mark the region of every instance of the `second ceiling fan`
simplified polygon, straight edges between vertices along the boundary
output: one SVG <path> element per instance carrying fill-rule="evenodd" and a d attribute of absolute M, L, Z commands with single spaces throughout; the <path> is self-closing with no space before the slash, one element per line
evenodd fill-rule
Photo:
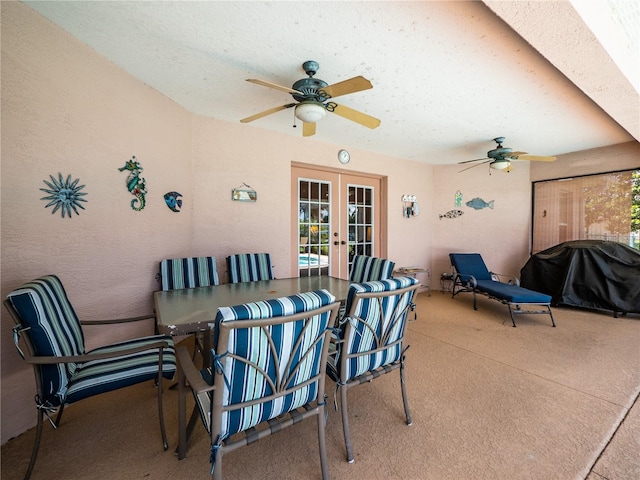
<path fill-rule="evenodd" d="M 316 132 L 316 122 L 323 118 L 327 111 L 372 129 L 378 127 L 381 123 L 379 119 L 329 100 L 344 95 L 372 88 L 371 82 L 360 75 L 344 81 L 329 85 L 322 80 L 313 78 L 320 65 L 314 61 L 306 61 L 302 66 L 308 77 L 297 81 L 290 88 L 259 79 L 248 79 L 246 81 L 289 93 L 296 102 L 275 107 L 240 120 L 244 124 L 277 112 L 294 107 L 294 116 L 303 122 L 303 136 L 313 136 Z"/>
<path fill-rule="evenodd" d="M 483 164 L 489 164 L 490 168 L 500 170 L 507 171 L 511 171 L 511 160 L 543 161 L 550 162 L 557 160 L 555 156 L 543 156 L 531 155 L 526 152 L 514 151 L 508 147 L 503 147 L 503 143 L 506 137 L 497 137 L 493 139 L 497 143 L 497 147 L 487 152 L 487 157 L 459 162 L 457 164 L 463 164 L 479 162 L 460 171 L 459 173 Z"/>

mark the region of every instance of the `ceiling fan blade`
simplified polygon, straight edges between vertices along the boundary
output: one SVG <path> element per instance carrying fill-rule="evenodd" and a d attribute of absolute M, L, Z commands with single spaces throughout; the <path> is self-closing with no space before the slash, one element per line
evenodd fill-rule
<path fill-rule="evenodd" d="M 274 83 L 258 79 L 246 79 L 246 81 L 260 85 L 279 90 L 287 93 L 304 95 L 303 93 L 293 89 L 289 87 L 282 86 Z"/>
<path fill-rule="evenodd" d="M 512 158 L 519 160 L 540 161 L 552 162 L 556 160 L 558 158 L 554 156 L 540 156 L 525 154 L 522 155 L 519 155 L 511 157 Z"/>
<path fill-rule="evenodd" d="M 479 163 L 476 164 L 463 169 L 457 173 L 461 173 L 472 168 L 489 163 L 489 162 L 493 161 L 492 159 L 488 159 L 483 162 Z M 482 160 L 481 158 L 480 160 Z"/>
<path fill-rule="evenodd" d="M 342 105 L 336 105 L 332 109 L 328 109 L 328 110 L 342 117 L 355 122 L 372 129 L 376 128 L 380 125 L 381 121 L 376 118 Z"/>
<path fill-rule="evenodd" d="M 371 82 L 362 76 L 358 76 L 347 80 L 330 85 L 321 89 L 322 93 L 326 94 L 327 98 L 332 98 L 373 88 Z"/>
<path fill-rule="evenodd" d="M 459 162 L 457 163 L 459 164 L 463 164 L 485 160 L 489 159 L 490 160 L 488 157 L 483 157 L 485 158 L 473 159 L 475 160 L 470 160 Z"/>
<path fill-rule="evenodd" d="M 247 123 L 266 116 L 288 108 L 294 107 L 297 103 L 290 103 L 292 104 L 287 104 L 276 107 L 270 109 L 245 118 L 240 120 L 241 123 Z"/>
<path fill-rule="evenodd" d="M 303 122 L 303 136 L 306 137 L 315 135 L 316 131 L 316 123 L 308 122 Z"/>
<path fill-rule="evenodd" d="M 523 155 L 527 155 L 528 153 L 529 152 L 518 151 L 514 151 L 516 152 L 512 152 L 504 156 L 507 157 L 517 157 Z"/>

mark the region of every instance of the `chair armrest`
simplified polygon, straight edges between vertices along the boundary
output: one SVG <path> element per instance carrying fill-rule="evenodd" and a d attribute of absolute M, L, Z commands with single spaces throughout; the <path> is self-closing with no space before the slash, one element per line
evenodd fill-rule
<path fill-rule="evenodd" d="M 141 346 L 129 348 L 112 352 L 108 352 L 92 354 L 88 354 L 69 356 L 34 356 L 28 355 L 24 360 L 29 364 L 52 364 L 75 363 L 83 363 L 88 361 L 112 358 L 116 358 L 141 352 L 157 348 L 164 348 L 168 347 L 168 342 L 164 340 L 159 340 L 155 342 Z"/>
<path fill-rule="evenodd" d="M 477 286 L 477 281 L 475 277 L 473 275 L 456 273 L 454 278 L 454 282 L 455 284 L 458 280 L 463 285 L 468 282 L 474 290 Z"/>
<path fill-rule="evenodd" d="M 213 391 L 215 387 L 205 382 L 193 362 L 192 357 L 187 348 L 183 346 L 179 346 L 176 350 L 176 355 L 178 359 L 179 368 L 186 378 L 191 388 L 196 394 L 208 391 Z"/>
<path fill-rule="evenodd" d="M 148 319 L 155 319 L 157 315 L 153 314 L 150 314 L 141 316 L 116 319 L 93 320 L 85 321 L 79 321 L 83 325 L 104 325 L 111 324 L 128 323 L 140 321 Z"/>
<path fill-rule="evenodd" d="M 490 272 L 491 275 L 496 277 L 500 283 L 505 283 L 514 285 L 519 286 L 519 282 L 518 278 L 513 275 L 507 274 L 503 274 L 494 272 Z M 507 280 L 505 282 L 503 279 L 504 276 Z"/>

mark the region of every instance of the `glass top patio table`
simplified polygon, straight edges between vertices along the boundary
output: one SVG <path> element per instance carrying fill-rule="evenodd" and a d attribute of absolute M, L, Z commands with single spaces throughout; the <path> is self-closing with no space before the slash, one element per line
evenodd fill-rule
<path fill-rule="evenodd" d="M 157 320 L 157 326 L 160 333 L 175 335 L 186 335 L 209 329 L 214 322 L 219 307 L 232 306 L 262 300 L 268 300 L 314 290 L 325 289 L 334 295 L 337 301 L 345 302 L 351 284 L 349 280 L 326 276 L 305 277 L 267 280 L 254 282 L 230 283 L 213 286 L 154 292 L 154 301 Z"/>

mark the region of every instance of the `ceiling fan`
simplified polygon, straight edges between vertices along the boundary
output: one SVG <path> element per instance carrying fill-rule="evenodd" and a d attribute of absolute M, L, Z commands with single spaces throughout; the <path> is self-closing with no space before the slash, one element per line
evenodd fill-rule
<path fill-rule="evenodd" d="M 296 102 L 275 107 L 240 120 L 244 124 L 288 108 L 295 107 L 294 116 L 303 122 L 303 136 L 313 136 L 316 132 L 316 122 L 325 117 L 327 111 L 338 115 L 372 129 L 380 125 L 380 120 L 371 116 L 328 100 L 344 95 L 372 88 L 371 82 L 363 77 L 359 76 L 330 85 L 322 80 L 313 77 L 319 68 L 319 64 L 314 61 L 305 61 L 302 66 L 308 77 L 296 81 L 291 88 L 275 84 L 267 81 L 256 79 L 246 79 L 249 82 L 286 92 L 292 95 Z"/>
<path fill-rule="evenodd" d="M 459 173 L 483 164 L 489 163 L 490 168 L 508 172 L 511 171 L 511 160 L 545 161 L 550 162 L 557 160 L 555 156 L 541 156 L 531 155 L 526 152 L 514 151 L 508 147 L 503 147 L 503 143 L 506 137 L 497 137 L 493 139 L 497 143 L 497 147 L 487 152 L 487 157 L 466 161 L 458 162 L 458 164 L 463 164 L 477 162 L 481 162 L 461 170 Z"/>

